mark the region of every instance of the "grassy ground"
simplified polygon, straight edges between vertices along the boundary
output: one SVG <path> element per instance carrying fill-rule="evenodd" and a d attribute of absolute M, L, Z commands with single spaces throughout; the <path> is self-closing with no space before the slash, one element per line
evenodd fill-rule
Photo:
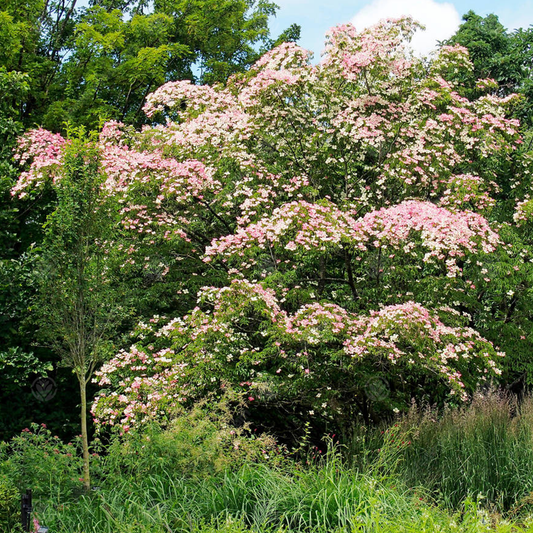
<path fill-rule="evenodd" d="M 53 533 L 98 533 L 259 532 L 272 533 L 389 532 L 393 533 L 458 532 L 533 532 L 533 401 L 526 399 L 520 406 L 498 395 L 479 397 L 466 409 L 442 412 L 414 409 L 388 428 L 358 429 L 343 446 L 329 445 L 329 451 L 318 458 L 286 457 L 273 440 L 230 426 L 227 411 L 199 408 L 164 431 L 150 429 L 108 445 L 103 456 L 93 458 L 94 484 L 98 486 L 88 494 L 79 493 L 80 466 L 75 443 L 63 444 L 44 428 L 34 426 L 8 444 L 0 446 L 0 532 L 15 533 L 15 529 L 5 526 L 7 513 L 17 513 L 17 488 L 34 487 L 36 518 Z"/>
<path fill-rule="evenodd" d="M 400 486 L 392 479 L 382 479 L 345 468 L 334 454 L 329 454 L 322 465 L 290 470 L 263 465 L 245 465 L 238 469 L 210 479 L 197 480 L 149 476 L 142 480 L 127 481 L 103 488 L 68 504 L 50 501 L 41 501 L 38 506 L 38 514 L 51 531 L 59 533 L 153 533 L 219 531 L 235 533 L 245 531 L 270 532 L 377 532 L 420 533 L 440 531 L 474 532 L 491 531 L 533 531 L 525 527 L 520 529 L 500 519 L 496 525 L 492 517 L 475 503 L 466 501 L 456 513 L 447 512 L 429 503 L 421 491 L 409 490 Z"/>

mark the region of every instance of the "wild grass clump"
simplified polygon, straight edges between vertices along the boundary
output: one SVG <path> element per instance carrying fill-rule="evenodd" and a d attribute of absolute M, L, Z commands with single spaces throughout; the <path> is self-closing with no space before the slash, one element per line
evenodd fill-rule
<path fill-rule="evenodd" d="M 164 429 L 144 427 L 139 432 L 121 436 L 107 446 L 105 456 L 94 458 L 95 489 L 85 494 L 72 489 L 79 467 L 69 448 L 63 448 L 44 427 L 34 427 L 2 449 L 0 472 L 20 482 L 31 481 L 38 489 L 34 503 L 37 519 L 55 533 L 249 533 L 347 533 L 360 532 L 379 533 L 490 532 L 533 532 L 533 497 L 529 497 L 532 459 L 533 402 L 528 400 L 520 406 L 501 395 L 478 396 L 470 407 L 440 413 L 432 409 L 414 409 L 390 428 L 361 430 L 349 448 L 329 441 L 326 453 L 305 455 L 300 447 L 297 457 L 277 448 L 271 436 L 258 436 L 243 423 L 235 424 L 235 410 L 239 405 L 225 400 L 219 405 L 201 403 Z M 12 479 L 10 492 L 6 492 L 6 509 L 14 495 Z M 3 528 L 1 533 L 15 533 L 16 529 Z M 501 517 L 506 510 L 508 521 Z"/>
<path fill-rule="evenodd" d="M 533 398 L 528 397 L 520 404 L 506 394 L 494 393 L 478 394 L 470 405 L 463 408 L 448 409 L 441 413 L 432 408 L 421 409 L 414 406 L 406 416 L 396 424 L 397 438 L 401 451 L 395 470 L 406 485 L 412 487 L 423 486 L 440 502 L 450 509 L 458 509 L 467 498 L 482 502 L 487 508 L 502 512 L 511 511 L 519 506 L 521 510 L 532 509 L 527 503 L 528 496 L 533 493 Z M 368 456 L 379 441 L 379 432 L 375 431 L 364 438 Z"/>

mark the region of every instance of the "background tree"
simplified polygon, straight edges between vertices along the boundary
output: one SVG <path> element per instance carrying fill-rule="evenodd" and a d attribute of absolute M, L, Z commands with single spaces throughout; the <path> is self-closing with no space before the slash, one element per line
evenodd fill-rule
<path fill-rule="evenodd" d="M 142 103 L 147 94 L 166 81 L 184 78 L 209 82 L 223 81 L 230 75 L 247 69 L 258 56 L 260 48 L 273 45 L 268 28 L 268 17 L 275 14 L 276 5 L 266 0 L 228 0 L 224 2 L 184 2 L 177 0 L 153 3 L 132 1 L 106 2 L 94 1 L 87 7 L 77 7 L 77 0 L 25 0 L 21 2 L 5 2 L 0 13 L 0 23 L 4 45 L 0 63 L 9 72 L 15 71 L 28 75 L 29 90 L 25 98 L 17 103 L 20 117 L 26 126 L 42 125 L 54 131 L 63 131 L 65 121 L 96 128 L 100 116 L 137 124 L 143 121 Z M 293 25 L 282 36 L 299 38 L 299 28 Z"/>
<path fill-rule="evenodd" d="M 252 65 L 272 42 L 269 38 L 268 18 L 276 14 L 277 6 L 268 0 L 227 0 L 221 1 L 207 0 L 155 0 L 154 10 L 171 16 L 174 21 L 174 39 L 178 42 L 187 43 L 191 51 L 187 68 L 195 67 L 199 73 L 196 77 L 185 76 L 189 79 L 196 79 L 201 83 L 223 82 L 232 74 L 244 71 Z M 300 39 L 299 27 L 293 24 L 281 37 L 283 41 Z M 179 70 L 170 72 L 169 80 L 184 79 Z"/>
<path fill-rule="evenodd" d="M 510 33 L 499 21 L 498 17 L 492 13 L 483 18 L 470 10 L 463 18 L 463 22 L 457 31 L 449 40 L 447 44 L 459 44 L 467 48 L 474 67 L 470 79 L 471 89 L 476 92 L 475 86 L 477 79 L 490 78 L 496 81 L 493 92 L 501 96 L 505 96 L 515 93 L 523 94 L 524 98 L 521 104 L 515 111 L 517 117 L 529 128 L 533 125 L 533 86 L 532 69 L 533 53 L 532 49 L 533 39 L 533 28 L 519 29 Z"/>

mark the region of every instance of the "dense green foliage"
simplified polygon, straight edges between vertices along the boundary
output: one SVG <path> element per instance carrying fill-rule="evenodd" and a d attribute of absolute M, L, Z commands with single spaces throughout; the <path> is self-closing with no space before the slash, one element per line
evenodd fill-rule
<path fill-rule="evenodd" d="M 516 113 L 526 127 L 530 128 L 533 124 L 533 73 L 532 69 L 533 49 L 533 30 L 529 28 L 519 29 L 510 33 L 499 21 L 497 16 L 493 14 L 482 17 L 470 11 L 462 17 L 464 21 L 456 33 L 448 42 L 452 44 L 459 44 L 467 48 L 474 65 L 472 77 L 469 81 L 473 92 L 476 80 L 487 78 L 494 79 L 498 85 L 496 91 L 502 95 L 517 93 L 524 96 L 521 104 Z"/>
<path fill-rule="evenodd" d="M 2 478 L 0 481 L 0 526 L 3 531 L 7 531 L 11 533 L 17 533 L 21 531 L 20 526 L 20 507 L 19 500 L 20 496 L 19 491 L 12 482 L 12 481 L 6 478 Z"/>
<path fill-rule="evenodd" d="M 12 90 L 6 101 L 14 103 L 19 119 L 27 126 L 42 125 L 54 131 L 63 129 L 65 121 L 95 127 L 102 118 L 138 123 L 143 120 L 141 108 L 148 93 L 170 79 L 196 79 L 206 81 L 223 81 L 233 73 L 245 70 L 259 55 L 261 47 L 271 47 L 276 41 L 269 38 L 268 17 L 275 13 L 276 5 L 266 0 L 186 1 L 156 1 L 149 10 L 147 2 L 125 1 L 91 1 L 89 7 L 77 7 L 77 0 L 19 0 L 0 3 L 0 24 L 2 39 L 0 66 L 11 76 L 25 76 L 27 85 L 24 97 Z M 279 38 L 298 39 L 299 27 L 293 26 Z"/>

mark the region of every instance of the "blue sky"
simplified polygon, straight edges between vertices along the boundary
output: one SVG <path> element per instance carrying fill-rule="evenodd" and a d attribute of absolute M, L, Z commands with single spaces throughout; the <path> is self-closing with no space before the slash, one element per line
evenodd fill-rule
<path fill-rule="evenodd" d="M 533 24 L 533 0 L 449 0 L 445 1 L 441 0 L 274 0 L 280 7 L 277 16 L 271 20 L 271 33 L 275 36 L 292 23 L 298 23 L 302 29 L 302 37 L 299 44 L 305 48 L 312 50 L 317 58 L 322 50 L 325 32 L 331 27 L 340 23 L 353 22 L 357 29 L 376 22 L 383 17 L 410 14 L 425 24 L 428 29 L 423 36 L 419 36 L 413 44 L 414 48 L 421 53 L 428 53 L 436 39 L 442 40 L 452 35 L 459 24 L 463 14 L 471 10 L 483 16 L 490 13 L 496 14 L 504 26 L 510 29 L 521 27 L 526 28 Z"/>

